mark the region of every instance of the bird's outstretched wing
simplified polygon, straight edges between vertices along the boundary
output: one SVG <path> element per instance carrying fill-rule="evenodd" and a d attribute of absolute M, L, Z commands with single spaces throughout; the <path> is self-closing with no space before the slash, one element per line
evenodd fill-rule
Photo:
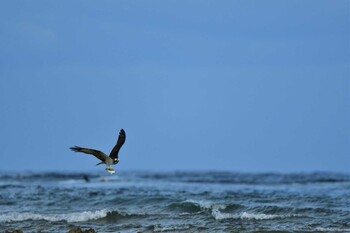
<path fill-rule="evenodd" d="M 119 133 L 119 136 L 116 144 L 112 150 L 110 154 L 110 157 L 113 159 L 118 158 L 118 154 L 120 149 L 124 143 L 126 139 L 126 135 L 124 129 L 121 129 Z"/>
<path fill-rule="evenodd" d="M 80 152 L 93 155 L 97 158 L 101 160 L 103 162 L 105 162 L 108 157 L 107 155 L 100 151 L 94 149 L 84 148 L 77 146 L 73 146 L 75 147 L 70 147 L 71 150 L 75 152 Z"/>

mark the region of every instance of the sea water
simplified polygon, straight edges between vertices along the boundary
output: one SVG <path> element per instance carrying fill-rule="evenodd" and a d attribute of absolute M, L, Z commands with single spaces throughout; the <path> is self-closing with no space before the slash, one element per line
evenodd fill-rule
<path fill-rule="evenodd" d="M 99 173 L 94 172 L 90 173 L 0 173 L 0 232 L 8 230 L 21 229 L 25 232 L 67 232 L 74 227 L 86 229 L 92 228 L 99 232 L 266 232 L 350 232 L 350 174 L 322 173 L 300 173 L 296 174 L 213 172 L 131 172 L 119 171 L 113 176 L 104 171 Z"/>

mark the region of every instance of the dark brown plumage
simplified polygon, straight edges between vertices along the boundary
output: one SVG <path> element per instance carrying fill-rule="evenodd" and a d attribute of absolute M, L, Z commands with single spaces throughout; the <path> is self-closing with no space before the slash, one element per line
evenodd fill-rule
<path fill-rule="evenodd" d="M 126 135 L 124 129 L 121 129 L 119 135 L 118 139 L 116 144 L 112 150 L 109 156 L 110 157 L 113 159 L 117 158 L 118 160 L 118 154 L 120 149 L 123 145 L 124 144 L 126 139 Z"/>

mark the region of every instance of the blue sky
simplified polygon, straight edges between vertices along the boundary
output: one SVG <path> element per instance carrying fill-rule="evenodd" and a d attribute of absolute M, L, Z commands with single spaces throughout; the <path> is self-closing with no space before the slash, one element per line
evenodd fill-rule
<path fill-rule="evenodd" d="M 87 155 L 72 153 L 68 148 L 74 145 L 93 148 L 109 153 L 116 141 L 120 128 L 125 128 L 127 140 L 120 153 L 119 170 L 223 170 L 256 172 L 267 171 L 285 172 L 302 171 L 348 171 L 350 164 L 350 113 L 350 1 L 326 1 L 174 1 L 24 1 L 6 0 L 0 2 L 0 122 L 0 170 L 74 170 L 85 171 L 104 168 L 94 166 L 99 161 Z"/>

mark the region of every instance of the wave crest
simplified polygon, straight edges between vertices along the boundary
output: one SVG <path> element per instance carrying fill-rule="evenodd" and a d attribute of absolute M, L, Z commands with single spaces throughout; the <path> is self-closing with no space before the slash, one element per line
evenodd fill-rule
<path fill-rule="evenodd" d="M 104 210 L 89 211 L 77 212 L 65 214 L 41 214 L 28 212 L 20 213 L 16 212 L 12 212 L 0 215 L 0 222 L 15 222 L 31 220 L 44 220 L 54 222 L 62 221 L 71 222 L 83 222 L 85 221 L 101 219 L 107 217 L 107 215 L 112 214 L 116 211 L 110 211 L 103 209 Z"/>
<path fill-rule="evenodd" d="M 210 213 L 212 217 L 216 220 L 235 219 L 250 220 L 264 220 L 280 218 L 286 217 L 280 215 L 260 213 L 250 213 L 244 206 L 237 204 L 223 205 L 225 204 L 217 204 L 209 201 L 201 200 L 186 200 L 178 205 L 184 208 L 183 210 L 189 209 L 192 210 L 192 214 L 195 211 L 199 212 L 204 211 Z M 236 213 L 228 213 L 223 211 L 229 211 L 228 210 Z M 185 212 L 180 214 L 185 215 Z M 186 208 L 189 206 L 191 208 Z"/>
<path fill-rule="evenodd" d="M 278 215 L 264 214 L 260 214 L 244 212 L 238 214 L 224 213 L 220 212 L 220 210 L 213 210 L 212 213 L 213 217 L 217 220 L 233 219 L 252 220 L 264 220 L 280 218 L 282 217 Z"/>

